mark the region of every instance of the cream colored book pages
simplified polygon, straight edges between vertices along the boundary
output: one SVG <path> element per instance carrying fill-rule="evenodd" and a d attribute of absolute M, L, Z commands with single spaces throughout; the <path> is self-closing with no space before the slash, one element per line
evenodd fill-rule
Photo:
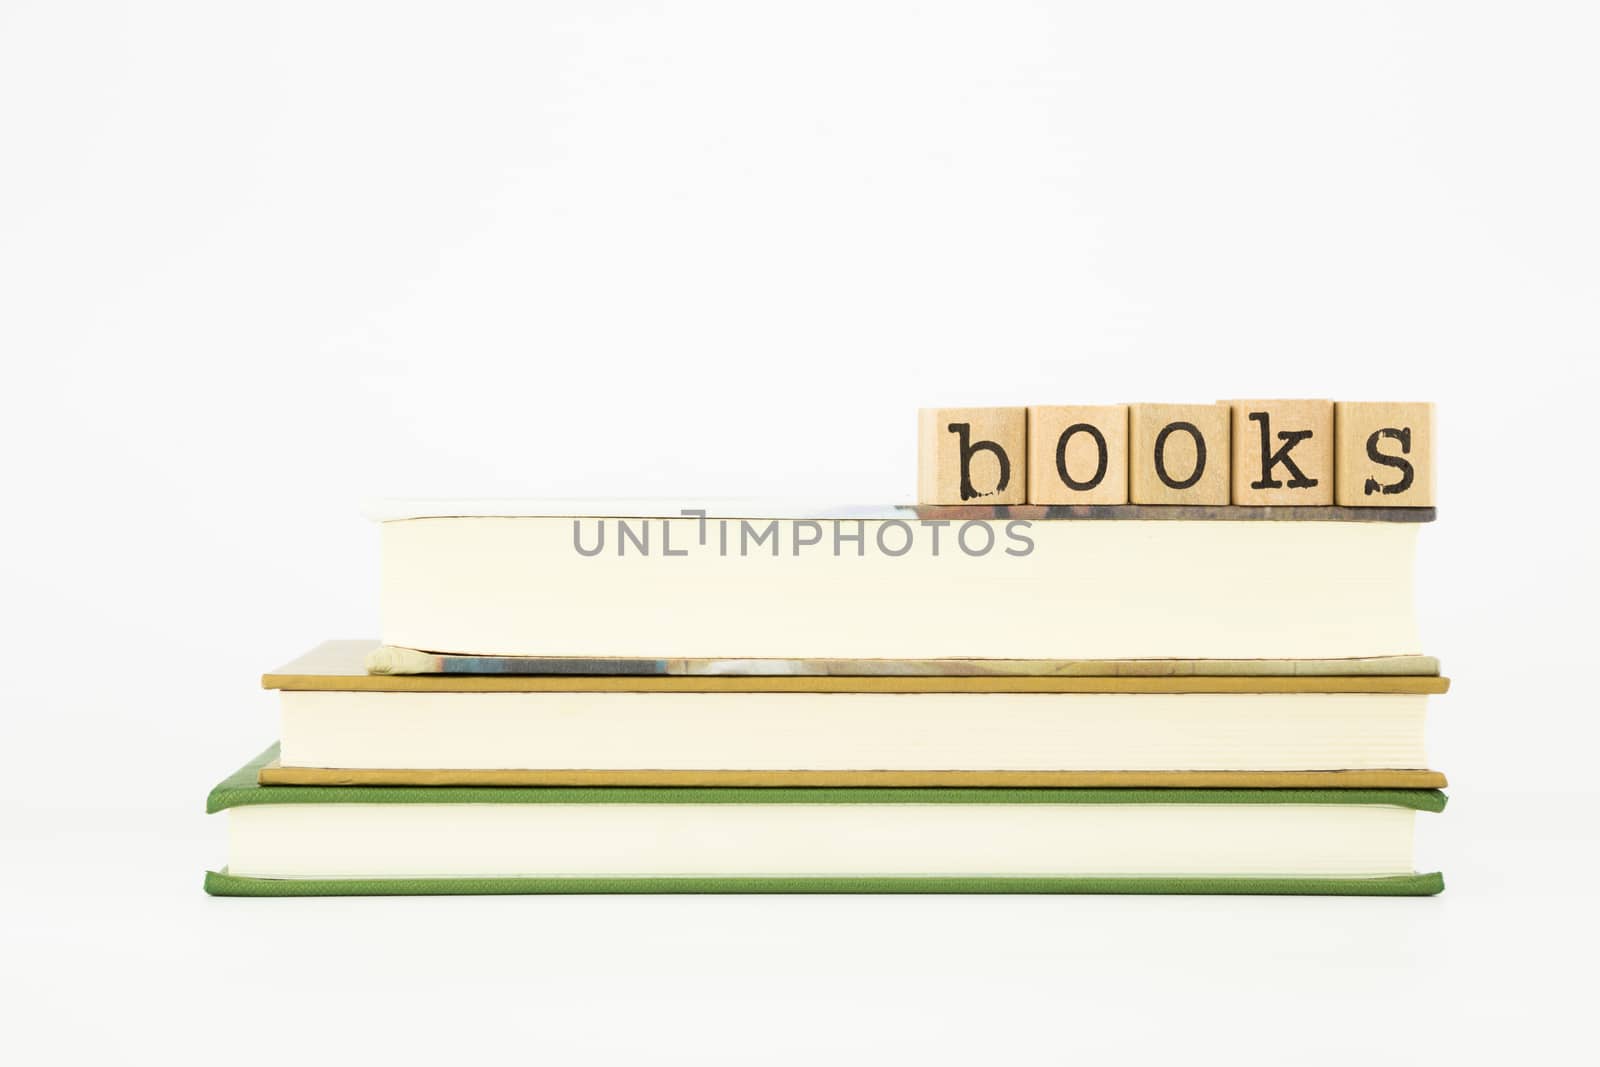
<path fill-rule="evenodd" d="M 522 769 L 955 770 L 1347 770 L 1426 767 L 1423 737 L 1427 697 L 1418 695 L 1346 694 L 1139 694 L 615 693 L 435 693 L 283 692 L 280 762 L 284 767 Z"/>
<path fill-rule="evenodd" d="M 274 878 L 391 878 L 531 876 L 1036 875 L 1375 877 L 1411 873 L 1414 812 L 1403 807 L 1348 805 L 1101 804 L 1083 805 L 739 804 L 267 804 L 230 809 L 228 870 L 233 875 Z"/>
<path fill-rule="evenodd" d="M 1412 596 L 1412 561 L 1418 524 L 1392 522 L 1040 521 L 1025 530 L 1032 548 L 1026 555 L 965 554 L 945 526 L 937 556 L 928 531 L 921 531 L 903 556 L 818 553 L 728 554 L 702 547 L 681 556 L 618 551 L 614 521 L 609 549 L 587 557 L 575 549 L 575 525 L 601 520 L 502 518 L 423 518 L 383 523 L 382 640 L 389 645 L 447 653 L 600 657 L 1130 659 L 1152 658 L 1301 659 L 1419 655 Z M 698 545 L 698 520 L 651 520 L 653 544 Z M 844 524 L 874 545 L 890 519 Z M 968 542 L 1007 544 L 1006 523 L 995 521 Z"/>

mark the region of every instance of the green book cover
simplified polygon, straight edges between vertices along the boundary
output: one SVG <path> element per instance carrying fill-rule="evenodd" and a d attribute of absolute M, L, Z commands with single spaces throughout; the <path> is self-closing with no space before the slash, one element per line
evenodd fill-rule
<path fill-rule="evenodd" d="M 566 804 L 649 803 L 676 804 L 1284 804 L 1383 805 L 1437 813 L 1445 808 L 1446 796 L 1437 790 L 1291 789 L 784 788 L 264 786 L 257 783 L 259 768 L 278 757 L 275 744 L 211 790 L 206 806 L 209 813 L 255 804 Z M 1369 878 L 1157 877 L 790 876 L 774 877 L 527 877 L 381 879 L 275 879 L 232 876 L 225 870 L 206 873 L 205 891 L 220 896 L 627 893 L 995 893 L 1266 894 L 1415 896 L 1437 894 L 1444 887 L 1439 873 Z"/>

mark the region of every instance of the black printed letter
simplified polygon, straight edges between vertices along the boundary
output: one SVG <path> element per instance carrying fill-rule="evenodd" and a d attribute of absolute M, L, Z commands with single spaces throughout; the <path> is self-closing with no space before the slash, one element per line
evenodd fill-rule
<path fill-rule="evenodd" d="M 1369 477 L 1364 484 L 1364 495 L 1370 495 L 1374 493 L 1387 494 L 1403 493 L 1413 485 L 1415 472 L 1413 465 L 1406 459 L 1381 453 L 1377 448 L 1381 438 L 1393 438 L 1400 442 L 1400 452 L 1408 455 L 1411 445 L 1411 428 L 1382 428 L 1372 433 L 1367 440 L 1366 451 L 1368 458 L 1375 463 L 1396 468 L 1402 472 L 1398 481 L 1387 485 L 1380 484 L 1376 478 Z"/>
<path fill-rule="evenodd" d="M 947 431 L 958 434 L 960 450 L 960 493 L 962 500 L 1002 492 L 1007 488 L 1010 472 L 1009 460 L 1003 448 L 995 442 L 984 440 L 969 443 L 970 423 L 949 423 Z M 975 453 L 986 450 L 993 453 L 999 463 L 999 476 L 997 486 L 988 493 L 979 493 L 973 488 L 970 475 L 970 462 Z"/>
<path fill-rule="evenodd" d="M 1085 423 L 1077 423 L 1067 427 L 1059 437 L 1055 454 L 1057 472 L 1063 483 L 1075 491 L 1085 491 L 1095 488 L 1103 479 L 1107 471 L 1108 463 L 1108 448 L 1104 437 L 1095 426 Z M 1086 432 L 1092 437 L 1098 451 L 1097 465 L 1091 478 L 1082 482 L 1074 480 L 1068 470 L 1066 462 L 1066 451 L 1070 438 L 1077 432 Z"/>
<path fill-rule="evenodd" d="M 1259 422 L 1261 441 L 1261 478 L 1250 483 L 1252 489 L 1281 488 L 1285 484 L 1272 476 L 1273 468 L 1281 462 L 1291 474 L 1286 486 L 1297 489 L 1313 487 L 1318 484 L 1317 479 L 1307 478 L 1289 455 L 1290 451 L 1296 444 L 1313 436 L 1313 430 L 1280 431 L 1277 436 L 1283 443 L 1276 452 L 1272 451 L 1268 412 L 1250 412 L 1247 419 Z"/>
<path fill-rule="evenodd" d="M 1157 435 L 1154 445 L 1154 462 L 1157 475 L 1164 484 L 1170 488 L 1180 490 L 1189 488 L 1198 483 L 1204 471 L 1207 453 L 1203 436 L 1195 425 L 1186 421 L 1179 421 L 1168 424 Z M 1195 445 L 1196 454 L 1194 470 L 1189 477 L 1181 481 L 1173 479 L 1166 470 L 1164 452 L 1166 441 L 1170 434 L 1176 431 L 1183 431 L 1191 435 Z"/>

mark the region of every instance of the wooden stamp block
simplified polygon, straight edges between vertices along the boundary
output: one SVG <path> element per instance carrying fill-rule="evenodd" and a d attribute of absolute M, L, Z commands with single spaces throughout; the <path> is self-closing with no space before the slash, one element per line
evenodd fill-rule
<path fill-rule="evenodd" d="M 1336 504 L 1353 507 L 1378 507 L 1435 506 L 1433 405 L 1429 403 L 1373 402 L 1338 402 L 1335 406 L 1335 460 Z"/>
<path fill-rule="evenodd" d="M 1251 400 L 1230 402 L 1232 417 L 1232 503 L 1236 505 L 1332 505 L 1334 498 L 1334 403 L 1326 400 Z"/>
<path fill-rule="evenodd" d="M 1116 505 L 1128 503 L 1128 405 L 1105 406 L 1034 406 L 1028 408 L 1027 497 L 1028 503 L 1057 505 L 1068 504 Z"/>
<path fill-rule="evenodd" d="M 1025 503 L 1027 487 L 1027 408 L 1013 407 L 1005 408 L 952 408 L 920 409 L 919 418 L 918 503 L 927 504 L 1007 505 Z"/>
<path fill-rule="evenodd" d="M 1221 505 L 1229 503 L 1230 483 L 1230 410 L 1226 404 L 1194 405 L 1130 404 L 1130 497 L 1133 504 L 1188 504 Z"/>

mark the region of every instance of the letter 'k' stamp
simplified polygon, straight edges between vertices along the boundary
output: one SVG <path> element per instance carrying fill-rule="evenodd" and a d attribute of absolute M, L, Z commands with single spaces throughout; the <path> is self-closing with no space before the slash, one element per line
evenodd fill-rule
<path fill-rule="evenodd" d="M 1334 403 L 1330 400 L 1230 400 L 1232 415 L 1232 503 L 1239 505 L 1331 505 L 1334 500 Z"/>

